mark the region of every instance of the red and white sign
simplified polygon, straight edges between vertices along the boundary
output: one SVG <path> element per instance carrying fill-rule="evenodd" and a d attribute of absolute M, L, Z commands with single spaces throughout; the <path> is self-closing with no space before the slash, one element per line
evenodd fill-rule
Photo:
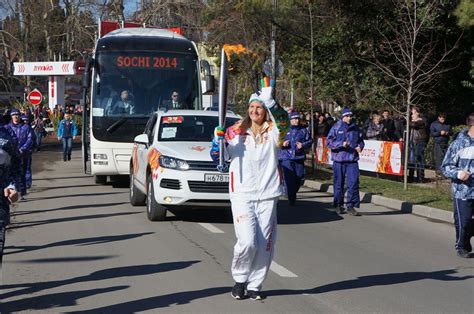
<path fill-rule="evenodd" d="M 76 75 L 75 62 L 73 61 L 68 61 L 66 62 L 18 62 L 14 63 L 14 75 L 33 75 L 37 76 L 46 75 Z"/>
<path fill-rule="evenodd" d="M 32 105 L 37 105 L 41 104 L 42 100 L 43 100 L 43 96 L 41 92 L 39 90 L 35 89 L 28 94 L 27 99 Z"/>
<path fill-rule="evenodd" d="M 398 142 L 393 142 L 369 140 L 364 140 L 365 146 L 359 157 L 359 169 L 362 170 L 373 172 L 383 173 L 401 176 L 403 172 L 402 161 L 402 143 Z M 322 138 L 318 138 L 316 150 L 316 162 L 320 164 L 327 164 L 332 165 L 333 163 L 331 159 L 331 150 L 326 147 L 326 137 Z"/>

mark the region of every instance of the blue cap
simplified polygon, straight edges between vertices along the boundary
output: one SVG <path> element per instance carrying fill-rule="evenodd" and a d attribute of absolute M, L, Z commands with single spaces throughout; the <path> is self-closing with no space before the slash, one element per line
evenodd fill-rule
<path fill-rule="evenodd" d="M 24 121 L 28 121 L 29 120 L 28 117 L 29 116 L 23 115 L 22 114 L 21 119 Z"/>
<path fill-rule="evenodd" d="M 289 116 L 290 119 L 300 119 L 300 114 L 298 112 L 294 111 L 290 113 Z"/>
<path fill-rule="evenodd" d="M 11 116 L 16 115 L 20 115 L 20 111 L 18 109 L 14 108 L 13 108 L 10 113 Z"/>
<path fill-rule="evenodd" d="M 341 116 L 343 117 L 348 115 L 352 115 L 352 114 L 351 110 L 347 107 L 346 107 L 342 109 Z"/>

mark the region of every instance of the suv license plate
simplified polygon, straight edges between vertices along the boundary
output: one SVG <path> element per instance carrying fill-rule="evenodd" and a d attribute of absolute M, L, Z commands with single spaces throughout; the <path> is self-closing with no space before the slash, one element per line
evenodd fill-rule
<path fill-rule="evenodd" d="M 229 182 L 229 175 L 225 174 L 204 174 L 204 181 L 207 182 Z"/>

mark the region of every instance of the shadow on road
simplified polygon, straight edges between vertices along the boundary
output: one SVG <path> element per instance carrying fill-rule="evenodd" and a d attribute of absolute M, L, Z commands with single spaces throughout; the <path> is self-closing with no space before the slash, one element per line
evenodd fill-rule
<path fill-rule="evenodd" d="M 77 305 L 77 300 L 91 296 L 127 289 L 130 286 L 123 285 L 119 286 L 111 287 L 68 292 L 50 294 L 46 295 L 31 297 L 4 303 L 0 303 L 0 312 L 5 313 L 20 312 L 33 309 L 38 310 L 48 310 L 55 309 L 55 313 L 59 307 L 73 306 Z"/>
<path fill-rule="evenodd" d="M 34 210 L 14 211 L 11 216 L 18 216 L 30 214 L 35 214 L 49 212 L 53 212 L 65 210 L 83 209 L 92 208 L 100 208 L 118 206 L 126 204 L 128 204 L 128 202 L 116 202 L 118 203 L 114 203 L 92 204 L 88 204 L 74 205 L 56 208 L 40 210 Z"/>
<path fill-rule="evenodd" d="M 101 214 L 80 216 L 60 218 L 44 220 L 40 220 L 32 222 L 13 223 L 9 225 L 8 229 L 18 229 L 28 227 L 32 227 L 36 226 L 56 223 L 67 222 L 82 220 L 98 219 L 103 218 L 107 218 L 117 216 L 121 216 L 137 214 L 140 212 L 125 212 L 123 213 L 113 213 Z"/>
<path fill-rule="evenodd" d="M 226 293 L 230 293 L 230 287 L 213 287 L 215 288 L 210 288 L 192 291 L 179 292 L 166 295 L 151 297 L 102 307 L 83 311 L 76 311 L 73 313 L 133 313 L 167 307 L 171 305 L 176 305 L 187 304 L 194 300 L 220 295 Z"/>
<path fill-rule="evenodd" d="M 146 232 L 144 233 L 126 234 L 110 236 L 103 236 L 86 238 L 67 240 L 63 241 L 55 242 L 49 244 L 37 246 L 6 246 L 5 249 L 6 250 L 5 255 L 21 253 L 35 251 L 45 249 L 58 247 L 63 246 L 85 246 L 101 244 L 105 244 L 113 242 L 123 241 L 132 239 L 152 234 L 155 234 L 152 232 Z"/>
<path fill-rule="evenodd" d="M 429 272 L 409 272 L 385 274 L 373 275 L 359 277 L 354 279 L 337 282 L 310 289 L 294 290 L 285 289 L 277 290 L 268 290 L 265 295 L 272 296 L 292 295 L 311 294 L 318 294 L 337 291 L 348 290 L 378 286 L 386 286 L 406 283 L 415 281 L 426 280 L 453 281 L 460 281 L 474 278 L 474 276 L 465 276 L 459 277 L 451 276 L 459 272 L 455 269 L 450 269 L 446 270 Z"/>
<path fill-rule="evenodd" d="M 35 259 L 16 261 L 8 262 L 11 263 L 23 263 L 27 264 L 32 263 L 54 263 L 75 262 L 80 262 L 95 261 L 109 259 L 117 257 L 117 255 L 108 255 L 106 256 L 85 256 L 67 257 L 51 258 L 39 259 Z"/>
<path fill-rule="evenodd" d="M 63 280 L 44 282 L 36 282 L 6 285 L 2 286 L 2 290 L 9 289 L 19 289 L 14 291 L 4 293 L 0 295 L 0 300 L 4 300 L 8 298 L 32 294 L 49 289 L 66 286 L 71 284 L 91 282 L 113 279 L 141 276 L 153 275 L 159 273 L 173 271 L 183 269 L 200 262 L 197 259 L 192 261 L 185 261 L 156 264 L 127 266 L 106 269 L 97 271 L 90 274 Z M 40 296 L 3 303 L 1 313 L 25 310 L 46 309 L 55 304 L 63 306 L 72 305 L 76 304 L 70 302 L 79 299 L 80 292 L 68 292 L 66 293 L 50 294 L 47 298 Z M 119 308 L 115 313 L 129 313 L 131 312 Z M 199 291 L 192 293 L 188 292 L 190 298 L 194 295 L 198 296 L 200 292 Z M 125 289 L 130 286 L 119 286 L 123 288 L 117 290 Z M 53 305 L 50 300 L 54 300 Z M 227 286 L 226 291 L 230 290 Z M 212 288 L 215 289 L 224 289 L 222 288 Z"/>

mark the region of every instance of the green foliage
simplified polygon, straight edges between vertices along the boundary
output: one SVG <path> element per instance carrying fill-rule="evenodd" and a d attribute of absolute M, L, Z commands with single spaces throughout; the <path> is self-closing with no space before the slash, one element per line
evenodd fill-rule
<path fill-rule="evenodd" d="M 458 19 L 458 23 L 460 27 L 464 28 L 468 28 L 474 26 L 474 2 L 471 0 L 461 0 L 458 6 L 454 12 Z"/>

